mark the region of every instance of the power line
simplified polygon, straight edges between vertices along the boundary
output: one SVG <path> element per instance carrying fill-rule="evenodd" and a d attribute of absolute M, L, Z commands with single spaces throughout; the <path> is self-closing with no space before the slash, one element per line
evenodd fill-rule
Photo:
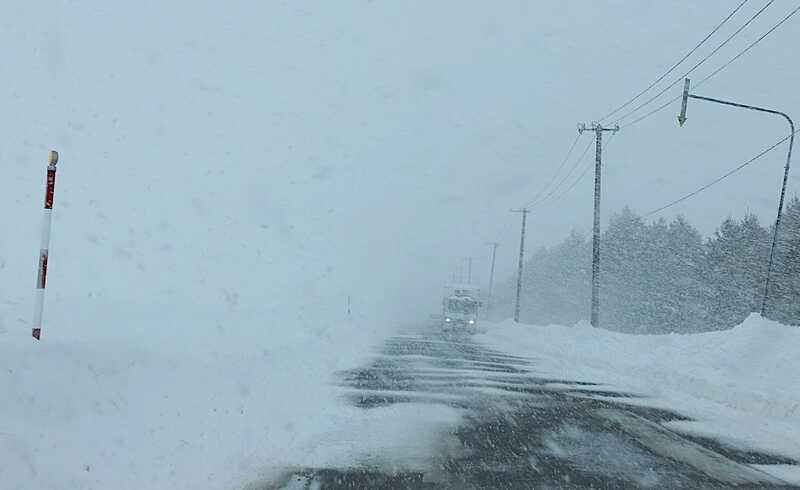
<path fill-rule="evenodd" d="M 583 179 L 591 168 L 593 167 L 593 162 L 590 162 L 586 165 L 585 165 L 583 170 L 580 174 L 577 179 L 574 180 L 570 186 L 550 200 L 550 202 L 555 202 L 567 195 L 571 190 L 575 188 L 578 183 L 583 180 Z M 608 137 L 608 141 L 604 144 L 603 149 L 606 150 L 616 135 L 615 133 Z M 543 200 L 537 205 L 544 205 L 547 201 Z"/>
<path fill-rule="evenodd" d="M 727 62 L 715 70 L 710 74 L 695 84 L 695 88 L 703 84 L 734 62 L 758 44 L 800 10 L 800 5 L 765 33 L 750 44 Z M 659 112 L 681 98 L 680 94 L 658 107 L 623 126 L 626 128 L 635 124 Z"/>
<path fill-rule="evenodd" d="M 540 198 L 553 182 L 564 167 L 577 143 L 578 137 L 573 142 L 566 156 L 548 183 L 537 194 L 527 206 L 536 207 L 548 201 L 565 183 L 578 167 L 590 148 L 591 142 L 586 148 L 570 170 L 547 194 Z M 800 5 L 779 22 L 728 61 L 694 85 L 697 87 L 703 84 L 748 52 L 800 10 Z M 709 59 L 770 6 L 775 0 L 771 0 L 757 12 L 724 41 L 686 73 L 687 75 L 691 73 Z M 664 109 L 681 98 L 680 93 L 661 105 L 628 123 L 623 127 L 629 127 L 648 118 Z M 660 96 L 682 79 L 678 79 L 635 109 L 620 117 L 618 121 L 623 119 L 634 113 Z M 625 104 L 603 118 L 604 119 L 617 112 L 651 88 L 677 67 L 680 63 L 686 59 L 687 55 L 657 80 L 649 87 Z M 587 166 L 576 179 L 562 192 L 551 200 L 556 201 L 572 190 L 585 176 L 591 166 Z M 709 38 L 741 8 L 747 0 L 740 4 L 697 46 L 690 51 L 689 55 L 693 52 Z"/>
<path fill-rule="evenodd" d="M 584 169 L 575 181 L 563 192 L 554 198 L 553 197 L 553 201 L 556 201 L 561 198 L 567 194 L 585 177 L 588 172 L 593 166 L 590 161 L 590 163 L 584 167 Z"/>
<path fill-rule="evenodd" d="M 734 62 L 743 55 L 760 42 L 799 11 L 800 11 L 800 6 L 798 6 L 779 22 L 765 33 L 749 45 L 743 50 L 731 59 L 695 85 L 695 88 L 714 76 L 721 71 Z"/>
<path fill-rule="evenodd" d="M 602 117 L 597 121 L 603 121 L 626 107 L 638 99 L 660 82 L 688 58 L 714 34 L 734 15 L 746 4 L 748 0 L 744 0 L 707 35 L 696 45 L 677 62 L 674 64 L 664 73 L 643 90 L 617 108 Z"/>
<path fill-rule="evenodd" d="M 556 201 L 560 199 L 569 193 L 585 176 L 592 167 L 592 165 L 590 164 L 585 167 L 583 171 L 573 183 L 564 191 L 554 198 L 552 201 Z M 603 148 L 605 150 L 607 150 L 610 143 L 616 135 L 614 132 L 608 139 Z"/>
<path fill-rule="evenodd" d="M 593 141 L 590 140 L 579 157 L 578 157 L 569 171 L 545 196 L 538 200 L 533 200 L 525 206 L 529 208 L 538 206 L 549 198 L 562 187 L 564 183 L 568 180 L 575 170 L 580 164 L 588 152 L 592 145 Z"/>
<path fill-rule="evenodd" d="M 694 196 L 720 182 L 751 164 L 759 159 L 767 153 L 771 151 L 790 138 L 791 134 L 765 149 L 755 156 L 743 163 L 710 182 L 691 192 L 660 207 L 644 214 L 644 217 L 652 215 L 678 204 Z M 796 130 L 793 134 L 800 132 L 800 130 Z"/>
<path fill-rule="evenodd" d="M 541 188 L 538 193 L 534 197 L 531 202 L 536 202 L 539 198 L 555 180 L 567 162 L 582 134 L 577 134 L 566 155 L 548 183 Z"/>
<path fill-rule="evenodd" d="M 664 109 L 670 105 L 674 102 L 682 98 L 681 93 L 679 95 L 669 100 L 665 103 L 653 110 L 645 114 L 625 125 L 621 128 L 627 128 L 659 112 Z"/>
<path fill-rule="evenodd" d="M 630 116 L 651 103 L 662 95 L 668 90 L 686 78 L 690 74 L 718 52 L 722 48 L 726 45 L 737 35 L 753 21 L 763 13 L 775 0 L 771 0 L 765 5 L 724 41 L 719 45 L 710 53 L 703 58 L 689 70 L 653 96 L 626 113 L 622 116 L 616 119 L 616 123 Z"/>

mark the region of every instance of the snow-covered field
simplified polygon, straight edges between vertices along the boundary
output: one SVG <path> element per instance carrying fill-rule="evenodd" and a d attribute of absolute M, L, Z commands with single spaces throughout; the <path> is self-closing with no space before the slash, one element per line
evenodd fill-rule
<path fill-rule="evenodd" d="M 608 385 L 608 389 L 642 394 L 645 398 L 633 402 L 673 410 L 693 418 L 693 422 L 670 422 L 673 428 L 732 442 L 736 445 L 800 459 L 800 391 L 796 388 L 800 375 L 800 356 L 796 353 L 800 342 L 800 329 L 772 322 L 754 314 L 732 330 L 698 334 L 642 335 L 622 334 L 594 328 L 584 323 L 573 327 L 523 325 L 509 321 L 487 326 L 479 339 L 494 348 L 514 354 L 529 356 L 537 360 L 536 370 L 547 375 L 570 380 L 590 381 Z M 800 483 L 800 474 L 795 466 L 780 476 Z"/>
<path fill-rule="evenodd" d="M 4 490 L 51 489 L 234 489 L 275 476 L 282 467 L 323 460 L 330 455 L 313 453 L 319 442 L 346 427 L 352 428 L 357 411 L 338 402 L 331 380 L 336 371 L 358 364 L 378 337 L 364 335 L 350 337 L 347 343 L 337 343 L 332 337 L 309 337 L 306 341 L 264 346 L 260 354 L 234 357 L 207 362 L 184 358 L 179 360 L 117 343 L 91 344 L 51 340 L 37 343 L 25 336 L 0 336 L 0 358 L 4 359 L 0 378 L 0 485 Z"/>

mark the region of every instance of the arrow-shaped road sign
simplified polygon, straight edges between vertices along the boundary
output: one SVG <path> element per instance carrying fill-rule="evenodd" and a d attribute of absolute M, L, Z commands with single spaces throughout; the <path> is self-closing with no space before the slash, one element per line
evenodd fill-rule
<path fill-rule="evenodd" d="M 685 81 L 683 94 L 682 99 L 681 113 L 678 117 L 678 121 L 681 127 L 682 127 L 687 119 L 686 114 L 687 104 L 689 93 L 690 79 L 686 78 Z"/>

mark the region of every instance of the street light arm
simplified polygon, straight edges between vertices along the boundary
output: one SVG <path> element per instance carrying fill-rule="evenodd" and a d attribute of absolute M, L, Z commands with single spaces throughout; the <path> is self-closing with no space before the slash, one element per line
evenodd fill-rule
<path fill-rule="evenodd" d="M 778 111 L 755 106 L 737 103 L 729 101 L 696 95 L 692 94 L 688 94 L 688 98 L 703 100 L 736 107 L 749 109 L 767 113 L 779 115 L 785 118 L 789 124 L 791 133 L 793 135 L 795 131 L 795 127 L 791 118 L 785 113 Z"/>
<path fill-rule="evenodd" d="M 681 112 L 678 118 L 679 123 L 682 127 L 686 120 L 686 114 L 687 102 L 689 98 L 707 101 L 725 105 L 778 115 L 783 117 L 788 123 L 790 127 L 789 144 L 781 189 L 777 214 L 774 227 L 764 288 L 760 312 L 763 317 L 766 313 L 767 301 L 769 296 L 771 275 L 774 261 L 774 257 L 785 197 L 795 132 L 795 127 L 792 119 L 785 113 L 778 111 L 755 106 L 737 103 L 729 101 L 696 95 L 689 93 L 690 81 L 687 77 L 685 80 Z"/>

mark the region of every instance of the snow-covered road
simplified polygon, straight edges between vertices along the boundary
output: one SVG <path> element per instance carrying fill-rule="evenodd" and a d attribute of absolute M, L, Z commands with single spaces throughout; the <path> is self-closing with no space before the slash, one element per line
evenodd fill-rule
<path fill-rule="evenodd" d="M 332 453 L 337 446 L 347 455 L 327 466 L 289 470 L 273 488 L 510 488 L 724 488 L 737 487 L 782 488 L 791 486 L 764 470 L 770 466 L 783 467 L 797 463 L 789 458 L 757 452 L 674 430 L 670 423 L 690 420 L 682 414 L 648 405 L 642 397 L 584 380 L 556 379 L 537 370 L 537 359 L 509 355 L 489 348 L 468 336 L 441 336 L 428 334 L 391 337 L 368 366 L 341 373 L 341 397 L 364 412 L 364 420 L 380 420 L 383 425 L 406 427 L 405 438 L 393 437 L 391 447 L 353 447 L 341 440 L 369 440 L 368 432 L 321 441 L 317 451 Z M 360 432 L 357 424 L 348 430 Z"/>

